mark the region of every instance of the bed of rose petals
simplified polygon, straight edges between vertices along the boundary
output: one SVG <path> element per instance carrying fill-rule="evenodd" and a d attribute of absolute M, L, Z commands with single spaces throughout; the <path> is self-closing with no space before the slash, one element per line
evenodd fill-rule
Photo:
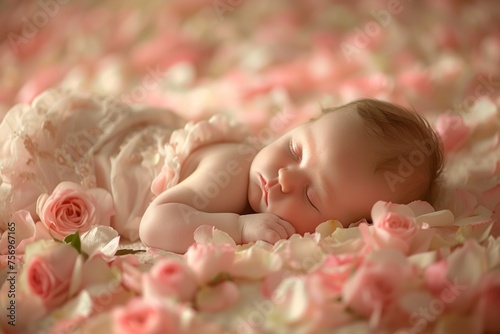
<path fill-rule="evenodd" d="M 1 254 L 16 254 L 11 258 L 2 257 L 2 279 L 7 279 L 0 292 L 0 306 L 6 311 L 14 300 L 13 327 L 2 318 L 2 329 L 8 333 L 108 333 L 329 333 L 334 329 L 341 333 L 461 333 L 500 332 L 500 321 L 497 313 L 500 306 L 500 239 L 490 235 L 493 222 L 487 209 L 479 207 L 473 221 L 468 217 L 457 217 L 449 210 L 436 211 L 426 202 L 418 201 L 405 205 L 377 202 L 371 212 L 373 224 L 363 222 L 349 228 L 342 228 L 339 222 L 331 220 L 320 225 L 314 234 L 295 235 L 274 245 L 260 242 L 239 246 L 225 233 L 208 226 L 201 226 L 195 233 L 195 242 L 183 256 L 150 249 L 148 261 L 139 261 L 134 250 L 119 249 L 120 235 L 109 226 L 96 225 L 68 235 L 62 240 L 50 236 L 47 227 L 73 221 L 70 214 L 74 209 L 42 195 L 40 209 L 41 221 L 35 223 L 25 211 L 15 212 L 13 219 L 16 225 L 15 240 L 11 243 L 8 231 L 1 236 L 0 249 Z M 96 211 L 100 205 L 89 199 L 78 210 Z M 57 219 L 42 212 L 52 209 L 59 212 Z M 72 193 L 71 198 L 93 196 L 81 190 L 79 195 Z M 8 290 L 15 292 L 15 299 L 9 297 Z"/>
<path fill-rule="evenodd" d="M 334 221 L 324 222 L 313 235 L 296 236 L 273 245 L 259 242 L 238 247 L 225 233 L 204 226 L 196 231 L 196 242 L 184 256 L 124 244 L 108 222 L 114 213 L 109 194 L 101 189 L 83 189 L 79 184 L 63 183 L 38 199 L 36 218 L 23 211 L 12 213 L 11 222 L 0 222 L 0 324 L 0 331 L 19 333 L 326 333 L 500 333 L 500 229 L 497 222 L 500 218 L 500 26 L 500 3 L 493 1 L 262 1 L 197 0 L 193 1 L 149 1 L 140 6 L 131 1 L 87 1 L 40 0 L 0 2 L 0 119 L 14 103 L 29 102 L 46 88 L 56 86 L 122 97 L 125 101 L 172 108 L 191 120 L 222 111 L 253 125 L 257 135 L 264 126 L 276 133 L 318 114 L 320 105 L 340 104 L 365 95 L 413 106 L 427 115 L 442 138 L 447 160 L 442 196 L 434 208 L 422 201 L 403 206 L 379 202 L 372 209 L 373 225 L 361 223 L 346 229 Z"/>

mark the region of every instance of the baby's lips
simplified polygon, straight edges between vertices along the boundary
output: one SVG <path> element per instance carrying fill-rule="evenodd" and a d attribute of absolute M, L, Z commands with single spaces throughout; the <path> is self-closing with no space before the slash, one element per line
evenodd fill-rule
<path fill-rule="evenodd" d="M 264 194 L 265 198 L 265 202 L 268 207 L 270 205 L 270 201 L 271 189 L 272 188 L 277 185 L 279 186 L 278 178 L 274 178 L 269 180 L 268 180 L 264 186 L 264 190 L 262 190 L 266 193 Z M 276 190 L 274 190 L 274 191 L 276 195 Z"/>
<path fill-rule="evenodd" d="M 274 178 L 269 180 L 268 181 L 266 185 L 267 188 L 269 189 L 274 186 L 274 185 L 278 183 L 278 178 Z"/>

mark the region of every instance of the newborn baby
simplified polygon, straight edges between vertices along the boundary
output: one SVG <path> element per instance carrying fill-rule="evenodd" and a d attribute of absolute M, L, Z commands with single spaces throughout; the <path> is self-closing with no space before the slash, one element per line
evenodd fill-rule
<path fill-rule="evenodd" d="M 238 243 L 262 240 L 272 243 L 296 233 L 314 232 L 319 223 L 335 218 L 346 227 L 362 219 L 369 219 L 372 205 L 379 200 L 403 203 L 419 200 L 432 201 L 433 187 L 442 169 L 443 159 L 439 140 L 425 119 L 414 112 L 390 103 L 371 99 L 361 99 L 336 108 L 325 110 L 320 117 L 297 127 L 261 149 L 249 144 L 222 142 L 202 147 L 191 153 L 182 166 L 178 183 L 159 194 L 148 207 L 140 223 L 139 235 L 145 245 L 182 253 L 194 242 L 193 233 L 200 225 L 210 225 L 226 232 Z M 200 201 L 201 186 L 219 174 L 224 176 L 223 189 L 206 201 Z"/>

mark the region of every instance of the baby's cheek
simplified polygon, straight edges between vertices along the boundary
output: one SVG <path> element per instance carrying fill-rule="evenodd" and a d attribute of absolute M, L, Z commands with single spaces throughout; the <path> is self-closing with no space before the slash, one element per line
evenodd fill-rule
<path fill-rule="evenodd" d="M 344 226 L 348 226 L 349 224 L 362 218 L 367 214 L 370 215 L 372 203 L 370 198 L 373 196 L 369 188 L 365 187 L 359 187 L 356 183 L 358 182 L 352 182 L 352 184 L 344 186 L 335 196 L 329 196 L 327 203 L 328 208 L 324 215 L 325 220 L 332 219 L 340 221 Z"/>
<path fill-rule="evenodd" d="M 382 200 L 390 200 L 390 196 L 388 197 L 387 193 L 383 191 L 378 187 L 372 187 L 367 189 L 364 193 L 359 193 L 357 202 L 357 206 L 353 210 L 355 209 L 357 214 L 355 218 L 370 218 L 371 214 L 371 210 L 373 206 L 377 201 Z"/>
<path fill-rule="evenodd" d="M 251 182 L 249 185 L 248 190 L 248 202 L 250 205 L 253 211 L 257 212 L 261 212 L 262 211 L 259 206 L 260 204 L 260 199 L 259 195 L 260 191 L 257 186 L 256 184 Z"/>
<path fill-rule="evenodd" d="M 287 205 L 286 207 L 282 207 L 278 210 L 272 210 L 274 214 L 293 225 L 296 230 L 296 233 L 303 234 L 307 232 L 313 233 L 316 227 L 319 223 L 318 218 L 313 215 L 305 213 L 303 208 L 302 208 L 297 205 Z"/>

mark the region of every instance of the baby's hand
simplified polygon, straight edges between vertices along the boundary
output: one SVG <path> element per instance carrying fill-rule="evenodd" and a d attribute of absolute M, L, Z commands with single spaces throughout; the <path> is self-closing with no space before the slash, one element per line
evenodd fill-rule
<path fill-rule="evenodd" d="M 296 232 L 294 228 L 290 223 L 281 219 L 276 215 L 268 213 L 260 213 L 258 214 L 242 215 L 239 217 L 239 221 L 242 226 L 241 239 L 242 243 L 246 243 L 259 240 L 262 240 L 273 244 L 281 239 L 286 239 Z"/>

